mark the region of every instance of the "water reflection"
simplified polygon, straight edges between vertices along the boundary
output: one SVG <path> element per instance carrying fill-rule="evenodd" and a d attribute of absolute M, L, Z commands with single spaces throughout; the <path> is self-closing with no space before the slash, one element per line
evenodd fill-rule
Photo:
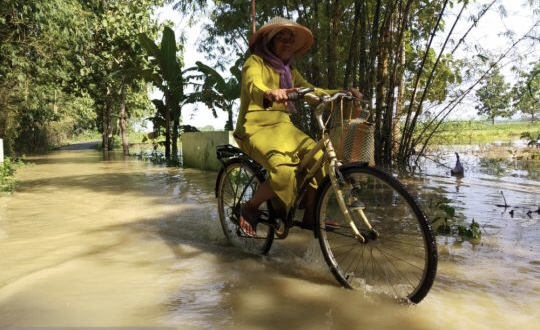
<path fill-rule="evenodd" d="M 155 166 L 113 154 L 107 161 L 96 151 L 68 151 L 32 158 L 33 165 L 18 170 L 19 188 L 13 196 L 0 199 L 0 326 L 172 326 L 181 329 L 237 328 L 242 329 L 349 329 L 373 327 L 380 329 L 505 329 L 511 327 L 531 329 L 538 324 L 540 298 L 539 214 L 527 215 L 527 211 L 540 204 L 540 183 L 532 179 L 532 171 L 527 168 L 527 176 L 491 175 L 474 157 L 474 152 L 459 151 L 467 171 L 462 179 L 450 176 L 446 167 L 427 165 L 424 174 L 405 181 L 421 199 L 432 193 L 443 194 L 466 222 L 474 218 L 482 227 L 482 240 L 477 244 L 447 236 L 438 236 L 441 263 L 434 288 L 423 303 L 414 307 L 404 307 L 384 298 L 343 289 L 338 286 L 323 260 L 317 243 L 307 231 L 295 230 L 287 240 L 277 242 L 267 257 L 247 255 L 227 245 L 218 222 L 213 190 L 215 173 Z M 500 191 L 504 192 L 510 208 L 496 207 L 502 201 Z"/>

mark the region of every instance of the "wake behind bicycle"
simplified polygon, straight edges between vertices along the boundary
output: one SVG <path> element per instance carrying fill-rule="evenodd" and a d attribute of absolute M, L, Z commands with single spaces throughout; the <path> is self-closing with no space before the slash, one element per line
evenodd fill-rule
<path fill-rule="evenodd" d="M 307 89 L 300 89 L 289 98 L 310 98 L 319 104 L 315 109 L 315 116 L 321 132 L 321 138 L 313 149 L 298 166 L 297 171 L 299 178 L 298 193 L 291 209 L 283 210 L 276 201 L 270 200 L 262 204 L 258 210 L 259 222 L 256 237 L 247 237 L 239 228 L 240 205 L 248 201 L 267 176 L 266 170 L 237 148 L 230 145 L 217 146 L 217 156 L 223 165 L 216 180 L 216 194 L 220 219 L 225 235 L 232 244 L 252 253 L 267 255 L 275 239 L 286 239 L 291 228 L 300 224 L 294 219 L 309 181 L 318 170 L 325 167 L 327 174 L 317 190 L 315 217 L 312 230 L 321 247 L 325 260 L 336 279 L 345 287 L 389 295 L 398 299 L 416 303 L 423 299 L 433 284 L 437 263 L 437 251 L 431 226 L 415 200 L 398 180 L 391 175 L 369 165 L 367 161 L 344 160 L 346 156 L 342 145 L 336 146 L 348 136 L 355 136 L 355 132 L 350 132 L 350 124 L 342 120 L 336 127 L 335 114 L 342 114 L 344 101 L 355 99 L 348 93 L 340 93 L 320 98 Z M 319 150 L 323 150 L 326 157 L 308 167 L 308 160 Z M 327 225 L 330 218 L 333 226 Z"/>

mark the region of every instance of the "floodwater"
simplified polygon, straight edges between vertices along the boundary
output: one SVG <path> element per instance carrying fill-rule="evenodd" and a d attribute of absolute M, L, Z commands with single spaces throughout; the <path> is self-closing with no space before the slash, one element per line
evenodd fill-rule
<path fill-rule="evenodd" d="M 419 193 L 437 192 L 447 197 L 466 224 L 473 218 L 482 228 L 482 239 L 475 243 L 452 236 L 437 236 L 440 260 L 436 282 L 425 300 L 416 306 L 400 305 L 388 299 L 340 288 L 325 264 L 316 242 L 306 230 L 294 229 L 285 241 L 276 241 L 267 257 L 248 255 L 229 245 L 221 232 L 214 195 L 215 173 L 189 169 L 161 167 L 115 155 L 106 161 L 98 151 L 62 151 L 27 159 L 31 164 L 17 170 L 18 188 L 14 194 L 0 197 L 0 327 L 167 327 L 181 329 L 486 329 L 540 329 L 540 214 L 534 212 L 540 205 L 540 184 L 537 171 L 524 169 L 511 159 L 495 171 L 480 160 L 478 148 L 462 147 L 459 151 L 466 169 L 465 177 L 457 179 L 448 175 L 448 167 L 430 165 L 425 173 L 407 183 Z M 503 203 L 501 190 L 510 208 L 496 206 Z M 453 158 L 448 156 L 445 166 L 452 166 Z"/>

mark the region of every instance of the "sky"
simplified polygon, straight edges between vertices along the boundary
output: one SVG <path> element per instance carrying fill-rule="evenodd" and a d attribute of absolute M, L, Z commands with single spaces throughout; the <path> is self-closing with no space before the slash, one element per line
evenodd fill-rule
<path fill-rule="evenodd" d="M 507 10 L 507 17 L 500 16 L 495 5 L 467 38 L 468 44 L 478 44 L 496 54 L 503 52 L 512 44 L 507 38 L 500 35 L 503 31 L 510 29 L 514 31 L 516 38 L 521 36 L 533 25 L 534 21 L 529 8 L 522 6 L 527 0 L 500 0 Z M 196 51 L 201 33 L 201 24 L 192 27 L 188 26 L 187 18 L 183 18 L 181 14 L 169 6 L 158 10 L 156 14 L 159 20 L 170 20 L 175 23 L 175 31 L 177 36 L 184 32 L 187 37 L 184 53 L 184 68 L 192 67 L 198 59 L 204 62 L 204 56 Z M 218 111 L 218 118 L 214 118 L 210 110 L 203 105 L 186 105 L 182 110 L 182 116 L 183 124 L 198 127 L 212 126 L 217 130 L 223 129 L 227 118 L 225 111 Z M 453 118 L 457 117 L 461 119 L 476 119 L 476 112 L 474 108 L 474 99 L 471 95 L 454 113 Z M 503 66 L 502 70 L 510 80 L 514 79 L 513 74 L 510 69 L 515 62 L 510 59 L 502 62 Z M 468 27 L 470 21 L 464 21 L 463 25 L 457 27 L 455 35 L 460 36 Z M 535 52 L 525 49 L 522 53 L 537 56 L 531 60 L 538 60 L 538 48 Z M 490 2 L 490 0 L 479 0 L 470 8 L 476 8 L 481 5 Z M 452 21 L 448 17 L 446 23 L 449 27 Z"/>

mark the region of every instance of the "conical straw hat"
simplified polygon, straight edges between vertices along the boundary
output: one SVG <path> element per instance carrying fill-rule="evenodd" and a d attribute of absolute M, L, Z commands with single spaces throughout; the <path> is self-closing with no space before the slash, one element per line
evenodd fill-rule
<path fill-rule="evenodd" d="M 280 17 L 275 17 L 265 24 L 253 34 L 249 41 L 250 50 L 253 52 L 254 45 L 259 42 L 269 42 L 276 34 L 285 29 L 291 30 L 294 35 L 294 55 L 297 57 L 306 53 L 312 45 L 314 40 L 312 32 L 307 28 L 293 21 Z"/>

